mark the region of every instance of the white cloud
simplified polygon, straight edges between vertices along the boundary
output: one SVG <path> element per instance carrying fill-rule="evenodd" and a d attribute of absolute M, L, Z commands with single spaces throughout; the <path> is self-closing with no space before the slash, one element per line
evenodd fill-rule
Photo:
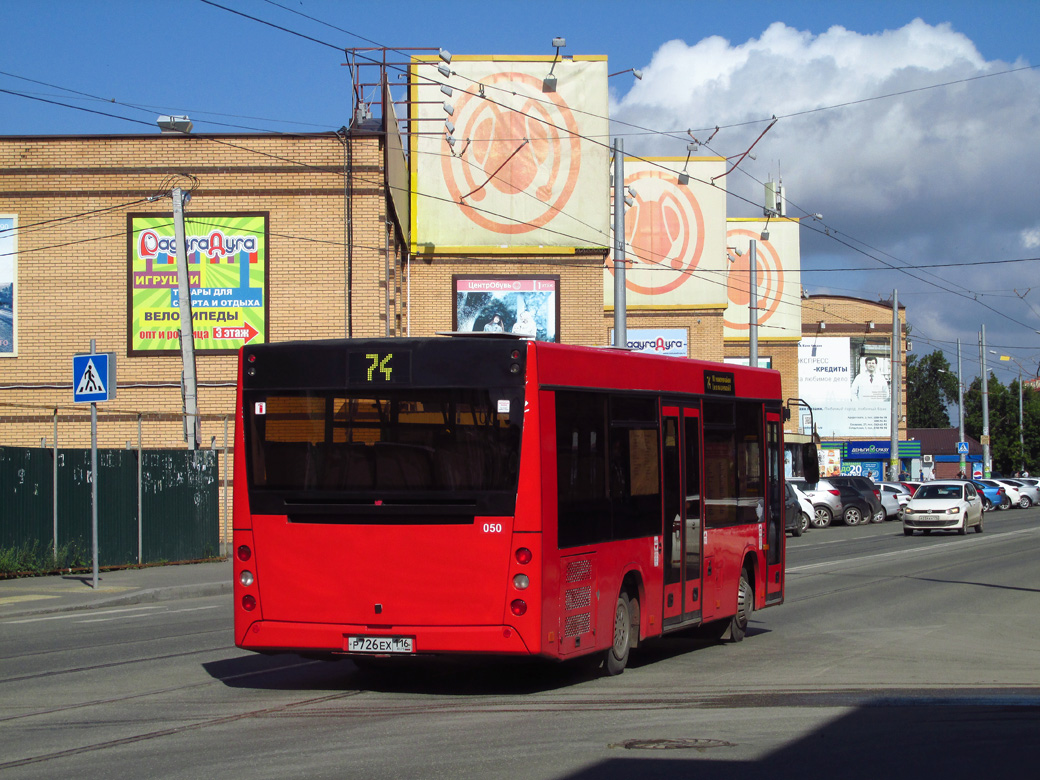
<path fill-rule="evenodd" d="M 728 178 L 730 216 L 758 216 L 763 197 L 762 181 L 781 172 L 792 216 L 821 211 L 827 225 L 911 264 L 1019 257 L 1024 247 L 1040 246 L 1036 210 L 1040 157 L 1034 152 L 1040 120 L 1040 74 L 1032 70 L 993 75 L 1026 64 L 984 60 L 970 38 L 945 24 L 932 26 L 918 19 L 899 29 L 866 36 L 837 26 L 815 36 L 777 22 L 756 38 L 737 45 L 716 36 L 691 45 L 676 39 L 662 45 L 644 69 L 644 78 L 610 107 L 613 120 L 675 134 L 643 133 L 618 125 L 613 130 L 626 133 L 626 152 L 642 155 L 686 155 L 685 129 L 692 128 L 701 141 L 710 134 L 696 129 L 721 127 L 710 146 L 725 157 L 743 152 L 767 126 L 770 115 L 781 119 L 755 147 L 757 161 L 745 160 L 741 165 L 754 179 L 737 172 Z M 1025 269 L 1013 266 L 940 271 L 948 287 L 976 289 L 1013 289 Z M 876 273 L 861 294 L 868 299 L 895 286 L 935 290 L 902 275 Z M 803 268 L 813 268 L 813 257 L 845 251 L 829 239 L 803 231 Z M 965 319 L 992 315 L 957 298 L 944 334 L 966 326 Z M 805 281 L 810 290 L 833 281 L 809 272 Z M 1037 315 L 1024 308 L 1007 313 L 1031 323 Z M 870 266 L 870 259 L 849 254 L 849 265 Z"/>
<path fill-rule="evenodd" d="M 1034 249 L 1040 246 L 1040 228 L 1030 228 L 1032 229 L 1023 230 L 1021 235 L 1022 247 L 1029 249 Z"/>

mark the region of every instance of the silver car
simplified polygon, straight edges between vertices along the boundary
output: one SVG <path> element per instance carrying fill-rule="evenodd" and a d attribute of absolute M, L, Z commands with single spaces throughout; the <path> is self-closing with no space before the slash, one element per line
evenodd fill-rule
<path fill-rule="evenodd" d="M 835 517 L 842 518 L 843 508 L 839 490 L 825 479 L 821 479 L 816 483 L 811 484 L 801 479 L 791 479 L 787 481 L 797 487 L 808 497 L 814 508 L 814 513 L 811 519 L 811 523 L 814 528 L 824 528 L 830 526 Z"/>

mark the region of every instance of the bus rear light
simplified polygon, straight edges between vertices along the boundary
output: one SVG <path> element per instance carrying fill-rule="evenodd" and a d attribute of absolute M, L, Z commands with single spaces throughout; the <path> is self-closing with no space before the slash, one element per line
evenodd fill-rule
<path fill-rule="evenodd" d="M 256 606 L 256 599 L 251 595 L 246 595 L 242 597 L 241 604 L 243 609 L 247 611 L 253 611 Z"/>
<path fill-rule="evenodd" d="M 519 590 L 524 590 L 528 588 L 530 584 L 530 581 L 527 575 L 523 574 L 518 574 L 514 576 L 513 584 L 515 588 Z"/>
<path fill-rule="evenodd" d="M 244 545 L 240 545 L 237 550 L 237 556 L 239 560 L 244 562 L 249 560 L 251 557 L 251 550 L 248 546 Z"/>
<path fill-rule="evenodd" d="M 527 610 L 527 606 L 526 602 L 520 599 L 516 599 L 511 602 L 510 607 L 513 614 L 517 616 L 521 616 L 525 614 Z"/>
<path fill-rule="evenodd" d="M 514 363 L 510 365 L 510 374 L 517 375 L 522 371 L 518 363 Z"/>
<path fill-rule="evenodd" d="M 533 559 L 533 554 L 531 550 L 524 547 L 516 549 L 515 555 L 517 562 L 522 565 L 530 563 Z"/>
<path fill-rule="evenodd" d="M 252 585 L 254 581 L 253 573 L 248 570 L 243 570 L 240 574 L 239 578 L 242 585 L 248 587 Z"/>

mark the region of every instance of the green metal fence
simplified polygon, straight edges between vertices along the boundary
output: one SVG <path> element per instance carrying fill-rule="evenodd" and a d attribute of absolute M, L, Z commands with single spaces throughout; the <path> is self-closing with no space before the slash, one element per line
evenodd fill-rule
<path fill-rule="evenodd" d="M 219 554 L 219 472 L 217 451 L 153 450 L 98 449 L 98 534 L 99 564 L 103 566 L 201 559 Z M 0 447 L 0 547 L 18 547 L 34 541 L 44 547 L 77 544 L 82 550 L 92 548 L 90 449 L 58 449 L 56 465 L 53 449 Z"/>

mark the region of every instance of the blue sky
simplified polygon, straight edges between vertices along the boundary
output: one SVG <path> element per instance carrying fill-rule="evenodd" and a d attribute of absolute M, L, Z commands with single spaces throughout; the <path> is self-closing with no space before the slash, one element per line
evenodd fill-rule
<path fill-rule="evenodd" d="M 331 2 L 327 0 L 213 0 L 219 4 L 317 40 L 308 40 L 198 0 L 32 0 L 0 0 L 0 108 L 0 134 L 154 133 L 157 114 L 188 113 L 197 132 L 334 130 L 350 122 L 350 79 L 340 47 L 379 45 L 407 48 L 444 47 L 458 54 L 552 54 L 551 38 L 564 36 L 567 54 L 607 54 L 611 71 L 635 67 L 647 72 L 641 83 L 626 75 L 612 79 L 612 116 L 659 128 L 725 125 L 913 90 L 923 91 L 782 121 L 761 148 L 756 178 L 781 170 L 789 198 L 806 212 L 822 212 L 827 231 L 802 233 L 803 283 L 809 291 L 887 298 L 898 287 L 920 352 L 949 350 L 959 337 L 970 355 L 982 321 L 995 348 L 1033 367 L 1040 358 L 1040 269 L 1040 224 L 1040 163 L 1035 152 L 1040 115 L 1040 71 L 992 75 L 1040 64 L 1040 2 L 637 2 Z M 721 154 L 740 152 L 750 141 L 737 131 L 719 136 Z M 634 138 L 625 151 L 648 154 L 684 152 Z M 892 271 L 889 266 L 937 265 L 931 276 Z"/>

